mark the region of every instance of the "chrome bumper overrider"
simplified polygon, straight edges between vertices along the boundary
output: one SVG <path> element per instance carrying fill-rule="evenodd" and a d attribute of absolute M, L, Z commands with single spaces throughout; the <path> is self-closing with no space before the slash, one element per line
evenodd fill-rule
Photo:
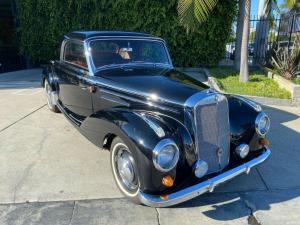
<path fill-rule="evenodd" d="M 139 193 L 139 198 L 142 203 L 148 206 L 155 207 L 165 207 L 175 205 L 191 199 L 196 197 L 206 192 L 212 192 L 216 186 L 222 183 L 235 177 L 240 174 L 244 173 L 249 173 L 251 168 L 261 163 L 267 159 L 271 153 L 270 149 L 266 148 L 266 150 L 259 156 L 239 166 L 229 170 L 217 176 L 207 180 L 195 185 L 179 191 L 168 195 L 168 199 L 164 200 L 159 196 L 147 194 L 142 192 Z"/>

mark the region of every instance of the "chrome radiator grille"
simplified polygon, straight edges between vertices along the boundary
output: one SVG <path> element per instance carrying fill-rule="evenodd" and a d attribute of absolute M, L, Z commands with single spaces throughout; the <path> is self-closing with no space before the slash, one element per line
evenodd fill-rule
<path fill-rule="evenodd" d="M 194 108 L 195 133 L 196 151 L 197 149 L 198 158 L 207 162 L 208 164 L 208 173 L 216 172 L 221 170 L 228 165 L 230 154 L 230 136 L 229 113 L 227 98 L 223 95 L 219 94 L 213 94 L 199 102 L 198 102 Z"/>

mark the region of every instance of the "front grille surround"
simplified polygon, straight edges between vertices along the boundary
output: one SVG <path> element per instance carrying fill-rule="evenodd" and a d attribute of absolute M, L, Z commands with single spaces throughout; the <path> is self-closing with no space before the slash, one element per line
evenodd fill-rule
<path fill-rule="evenodd" d="M 203 160 L 207 162 L 209 167 L 207 174 L 218 172 L 225 168 L 228 165 L 230 156 L 230 136 L 229 113 L 228 102 L 226 96 L 209 90 L 207 93 L 200 92 L 191 97 L 186 101 L 185 108 L 185 124 L 191 132 L 195 145 L 195 154 L 198 160 Z"/>

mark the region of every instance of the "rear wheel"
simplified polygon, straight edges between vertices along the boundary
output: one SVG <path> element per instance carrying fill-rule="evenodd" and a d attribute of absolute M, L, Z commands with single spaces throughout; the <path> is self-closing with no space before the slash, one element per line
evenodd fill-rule
<path fill-rule="evenodd" d="M 44 93 L 46 97 L 47 101 L 48 107 L 51 111 L 58 113 L 60 112 L 58 108 L 53 101 L 53 97 L 52 97 L 54 94 L 54 92 L 53 92 L 51 87 L 48 82 L 47 79 L 46 79 L 44 83 Z"/>
<path fill-rule="evenodd" d="M 137 169 L 136 162 L 131 151 L 125 143 L 117 136 L 113 141 L 111 146 L 110 155 L 112 171 L 114 176 L 115 181 L 117 185 L 120 190 L 127 198 L 135 203 L 140 204 L 138 197 L 140 183 Z"/>

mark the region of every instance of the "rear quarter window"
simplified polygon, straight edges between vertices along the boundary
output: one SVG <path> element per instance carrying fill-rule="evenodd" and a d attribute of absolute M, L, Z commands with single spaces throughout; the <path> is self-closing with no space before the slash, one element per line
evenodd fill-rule
<path fill-rule="evenodd" d="M 65 44 L 64 49 L 63 60 L 72 64 L 80 67 L 87 68 L 87 64 L 86 59 L 84 52 L 84 48 L 83 44 L 71 41 L 69 41 Z"/>

